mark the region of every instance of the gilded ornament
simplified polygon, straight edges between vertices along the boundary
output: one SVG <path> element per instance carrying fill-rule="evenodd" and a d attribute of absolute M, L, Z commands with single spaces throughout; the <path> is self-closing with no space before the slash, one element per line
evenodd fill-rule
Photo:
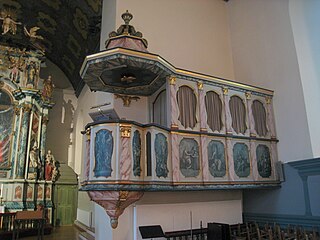
<path fill-rule="evenodd" d="M 87 140 L 90 141 L 91 131 L 91 129 L 89 128 L 87 129 L 86 129 L 85 133 L 87 137 Z"/>
<path fill-rule="evenodd" d="M 32 105 L 30 104 L 24 104 L 23 107 L 23 111 L 26 112 L 30 112 L 32 108 Z"/>
<path fill-rule="evenodd" d="M 266 101 L 267 104 L 271 104 L 271 97 L 267 97 L 269 96 L 265 97 Z"/>
<path fill-rule="evenodd" d="M 128 107 L 130 106 L 132 100 L 138 101 L 140 98 L 141 97 L 134 96 L 122 95 L 118 94 L 114 94 L 116 99 L 118 98 L 122 99 L 123 103 L 123 106 Z"/>
<path fill-rule="evenodd" d="M 175 76 L 171 76 L 170 75 L 169 80 L 170 85 L 175 85 L 176 83 L 176 77 Z"/>
<path fill-rule="evenodd" d="M 197 83 L 198 87 L 199 90 L 203 90 L 203 83 L 204 82 L 200 81 Z"/>
<path fill-rule="evenodd" d="M 224 95 L 227 95 L 229 90 L 227 87 L 223 87 L 222 90 Z"/>
<path fill-rule="evenodd" d="M 245 93 L 246 99 L 251 99 L 251 92 L 247 92 Z"/>
<path fill-rule="evenodd" d="M 128 138 L 130 138 L 131 134 L 131 125 L 120 125 L 120 127 L 121 137 Z"/>

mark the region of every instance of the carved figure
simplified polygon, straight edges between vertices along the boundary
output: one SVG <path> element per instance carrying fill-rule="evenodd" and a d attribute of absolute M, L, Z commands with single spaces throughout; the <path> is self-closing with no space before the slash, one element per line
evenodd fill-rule
<path fill-rule="evenodd" d="M 36 26 L 31 28 L 30 28 L 29 32 L 25 26 L 24 27 L 24 31 L 25 35 L 33 39 L 38 39 L 42 40 L 45 38 L 41 37 L 43 36 L 37 35 L 37 32 L 40 28 Z"/>
<path fill-rule="evenodd" d="M 53 173 L 54 167 L 54 157 L 51 152 L 51 150 L 48 150 L 48 154 L 47 152 L 46 157 L 45 163 L 46 161 L 45 168 L 45 180 L 50 181 L 52 180 Z"/>
<path fill-rule="evenodd" d="M 38 78 L 39 70 L 37 65 L 36 62 L 32 61 L 27 66 L 26 68 L 27 72 L 27 78 L 26 87 L 37 88 L 38 82 Z"/>
<path fill-rule="evenodd" d="M 42 165 L 39 156 L 38 151 L 38 147 L 37 149 L 36 142 L 33 147 L 31 149 L 29 155 L 29 178 L 32 179 L 36 179 L 41 178 L 42 172 Z"/>
<path fill-rule="evenodd" d="M 46 100 L 50 100 L 52 96 L 53 90 L 55 88 L 55 84 L 54 86 L 51 76 L 48 77 L 48 78 L 44 80 L 43 84 L 44 86 L 43 85 L 42 97 Z"/>
<path fill-rule="evenodd" d="M 19 83 L 20 81 L 20 71 L 23 71 L 24 63 L 25 65 L 25 60 L 21 57 L 17 58 L 15 57 L 9 56 L 9 60 L 11 63 L 11 65 L 9 65 L 9 69 L 11 69 L 10 76 L 10 80 L 16 83 Z"/>
<path fill-rule="evenodd" d="M 17 25 L 21 25 L 21 22 L 18 22 L 14 21 L 10 14 L 5 12 L 6 11 L 2 11 L 1 14 L 0 20 L 2 20 L 3 21 L 2 26 L 2 35 L 4 35 L 10 31 L 13 35 L 15 35 L 17 30 Z"/>

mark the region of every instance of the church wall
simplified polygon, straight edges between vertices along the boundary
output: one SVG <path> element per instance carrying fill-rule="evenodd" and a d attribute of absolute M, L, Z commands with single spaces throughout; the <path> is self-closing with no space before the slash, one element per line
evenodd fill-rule
<path fill-rule="evenodd" d="M 136 27 L 136 31 L 141 31 L 149 44 L 148 48 L 149 52 L 158 54 L 177 67 L 220 77 L 234 79 L 232 56 L 231 50 L 226 3 L 220 0 L 164 0 L 160 1 L 152 0 L 117 0 L 116 23 L 116 27 L 120 26 L 123 22 L 120 15 L 127 10 L 133 14 L 133 20 L 129 23 Z M 106 40 L 107 36 L 101 38 Z"/>
<path fill-rule="evenodd" d="M 320 30 L 318 24 L 320 21 L 320 2 L 315 0 L 307 1 L 294 0 L 289 2 L 289 10 L 298 61 L 302 85 L 303 90 L 308 121 L 309 130 L 311 139 L 312 151 L 314 157 L 320 157 L 320 130 L 318 120 L 320 116 L 319 110 L 320 98 L 320 72 L 319 68 L 320 62 Z"/>
<path fill-rule="evenodd" d="M 304 159 L 312 157 L 312 151 L 304 98 L 299 70 L 299 66 L 296 53 L 291 25 L 287 0 L 281 1 L 268 1 L 244 0 L 242 1 L 228 1 L 228 8 L 233 56 L 234 61 L 235 79 L 238 81 L 263 87 L 275 90 L 274 103 L 275 119 L 279 141 L 278 148 L 279 156 L 279 160 L 283 162 Z"/>

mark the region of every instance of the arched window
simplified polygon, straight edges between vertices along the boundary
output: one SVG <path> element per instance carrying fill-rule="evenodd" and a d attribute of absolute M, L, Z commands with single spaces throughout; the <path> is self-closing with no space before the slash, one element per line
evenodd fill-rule
<path fill-rule="evenodd" d="M 220 99 L 218 94 L 213 91 L 210 91 L 206 93 L 205 100 L 207 115 L 207 123 L 213 132 L 214 131 L 220 131 L 222 127 L 222 119 L 221 121 L 222 115 L 222 103 Z"/>
<path fill-rule="evenodd" d="M 0 134 L 1 132 L 0 141 L 0 167 L 8 167 L 10 164 L 9 158 L 9 154 L 11 138 L 13 122 L 14 113 L 13 104 L 11 98 L 9 94 L 3 90 L 0 89 Z"/>
<path fill-rule="evenodd" d="M 246 123 L 246 111 L 245 106 L 241 98 L 237 96 L 232 96 L 230 99 L 229 103 L 230 111 L 232 119 L 232 127 L 236 133 L 240 133 L 244 134 L 247 128 Z"/>
<path fill-rule="evenodd" d="M 265 109 L 263 105 L 260 101 L 256 100 L 254 100 L 252 106 L 252 112 L 255 124 L 255 129 L 258 135 L 263 136 L 265 136 L 267 133 L 266 120 L 266 113 Z"/>
<path fill-rule="evenodd" d="M 153 122 L 163 126 L 167 126 L 167 121 L 166 98 L 166 90 L 162 90 L 157 96 L 154 102 L 153 103 Z"/>
<path fill-rule="evenodd" d="M 187 128 L 194 128 L 196 124 L 196 110 L 197 102 L 196 97 L 193 91 L 190 87 L 186 86 L 181 86 L 178 91 L 177 94 L 177 100 L 179 108 L 179 120 L 184 127 Z"/>

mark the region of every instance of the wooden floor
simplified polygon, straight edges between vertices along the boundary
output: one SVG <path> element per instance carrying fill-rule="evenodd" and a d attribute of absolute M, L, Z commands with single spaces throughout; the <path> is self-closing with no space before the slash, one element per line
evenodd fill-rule
<path fill-rule="evenodd" d="M 78 240 L 78 236 L 79 232 L 75 227 L 71 226 L 65 226 L 63 227 L 59 227 L 53 228 L 52 232 L 50 235 L 46 235 L 44 236 L 44 240 Z M 35 236 L 33 237 L 27 237 L 21 238 L 19 239 L 28 240 L 37 240 L 37 237 Z"/>

